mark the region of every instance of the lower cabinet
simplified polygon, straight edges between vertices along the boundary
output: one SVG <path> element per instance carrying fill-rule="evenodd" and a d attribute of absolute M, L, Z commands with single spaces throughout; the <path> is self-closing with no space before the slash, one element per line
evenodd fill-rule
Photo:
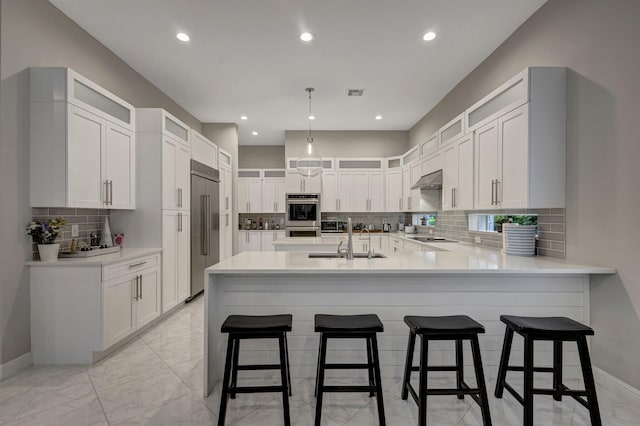
<path fill-rule="evenodd" d="M 38 264 L 30 267 L 31 337 L 31 351 L 34 364 L 92 364 L 97 354 L 107 350 L 161 315 L 161 264 L 162 254 L 158 252 L 129 258 L 105 265 L 98 263 L 91 264 L 58 262 L 54 265 Z"/>
<path fill-rule="evenodd" d="M 162 235 L 163 257 L 162 302 L 162 310 L 164 313 L 189 297 L 190 293 L 190 270 L 191 266 L 190 259 L 190 214 L 187 212 L 179 212 L 166 209 L 163 213 Z"/>
<path fill-rule="evenodd" d="M 266 230 L 262 231 L 244 230 L 240 230 L 238 233 L 238 252 L 249 251 L 275 251 L 273 244 L 275 240 L 285 237 L 285 231 L 281 230 Z"/>
<path fill-rule="evenodd" d="M 260 236 L 261 240 L 261 251 L 275 251 L 273 244 L 274 241 L 281 238 L 284 238 L 285 234 L 285 231 L 277 230 L 272 231 L 267 229 L 266 231 L 262 231 Z"/>
<path fill-rule="evenodd" d="M 224 212 L 220 212 L 220 259 L 218 260 L 222 261 L 233 256 L 233 234 L 232 211 L 226 211 Z"/>

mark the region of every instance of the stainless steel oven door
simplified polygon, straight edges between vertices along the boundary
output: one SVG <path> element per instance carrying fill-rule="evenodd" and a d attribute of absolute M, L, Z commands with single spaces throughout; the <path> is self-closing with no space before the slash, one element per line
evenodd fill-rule
<path fill-rule="evenodd" d="M 319 227 L 290 227 L 292 228 L 287 228 L 285 233 L 286 237 L 321 237 L 321 231 Z"/>
<path fill-rule="evenodd" d="M 314 196 L 310 194 L 287 194 L 286 227 L 320 227 L 320 201 L 319 194 Z"/>

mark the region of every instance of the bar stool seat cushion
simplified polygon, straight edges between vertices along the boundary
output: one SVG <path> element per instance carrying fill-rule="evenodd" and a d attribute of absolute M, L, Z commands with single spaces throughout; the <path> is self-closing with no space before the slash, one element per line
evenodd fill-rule
<path fill-rule="evenodd" d="M 521 316 L 501 315 L 500 320 L 512 328 L 517 332 L 521 334 L 551 334 L 556 335 L 560 334 L 575 335 L 594 335 L 593 329 L 585 325 L 566 317 L 525 317 Z"/>
<path fill-rule="evenodd" d="M 377 315 L 373 314 L 353 315 L 341 315 L 315 314 L 315 332 L 383 332 L 384 328 L 382 323 Z"/>
<path fill-rule="evenodd" d="M 466 315 L 456 315 L 454 316 L 437 316 L 433 317 L 423 316 L 405 316 L 404 321 L 415 334 L 461 334 L 484 333 L 485 329 L 482 325 Z"/>
<path fill-rule="evenodd" d="M 226 333 L 236 333 L 277 332 L 288 332 L 292 330 L 292 314 L 284 314 L 280 315 L 253 316 L 245 315 L 229 315 L 222 325 L 221 332 Z"/>

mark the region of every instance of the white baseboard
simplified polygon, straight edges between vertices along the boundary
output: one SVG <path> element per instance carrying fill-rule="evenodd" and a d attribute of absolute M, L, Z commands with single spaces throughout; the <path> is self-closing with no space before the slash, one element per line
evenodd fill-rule
<path fill-rule="evenodd" d="M 619 379 L 616 377 L 599 368 L 594 366 L 593 368 L 594 378 L 597 383 L 603 386 L 625 392 L 628 395 L 638 400 L 640 404 L 640 390 Z"/>
<path fill-rule="evenodd" d="M 31 352 L 29 352 L 4 364 L 0 364 L 0 380 L 6 379 L 29 367 L 33 364 Z"/>

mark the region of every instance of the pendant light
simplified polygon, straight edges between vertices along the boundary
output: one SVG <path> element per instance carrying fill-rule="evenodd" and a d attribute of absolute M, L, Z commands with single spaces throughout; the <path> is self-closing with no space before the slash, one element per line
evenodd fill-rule
<path fill-rule="evenodd" d="M 313 144 L 314 140 L 312 136 L 311 125 L 312 110 L 311 109 L 311 93 L 316 89 L 312 88 L 306 88 L 305 90 L 308 94 L 309 109 L 308 120 L 308 132 L 306 145 L 302 152 L 296 160 L 296 170 L 302 175 L 306 177 L 311 177 L 316 176 L 322 172 L 322 159 L 319 153 Z"/>

